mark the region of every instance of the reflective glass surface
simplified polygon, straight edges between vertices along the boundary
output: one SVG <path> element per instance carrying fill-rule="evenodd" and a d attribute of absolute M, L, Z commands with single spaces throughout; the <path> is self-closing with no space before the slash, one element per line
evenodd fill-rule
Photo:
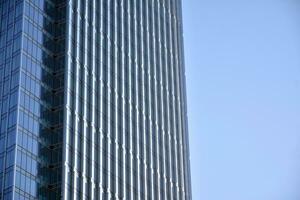
<path fill-rule="evenodd" d="M 0 154 L 0 199 L 132 199 L 191 199 L 185 85 L 182 31 L 181 0 L 51 0 L 0 0 Z"/>

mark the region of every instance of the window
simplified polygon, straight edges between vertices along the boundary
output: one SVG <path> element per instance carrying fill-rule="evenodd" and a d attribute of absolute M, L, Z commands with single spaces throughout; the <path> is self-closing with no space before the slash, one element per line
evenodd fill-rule
<path fill-rule="evenodd" d="M 7 173 L 6 171 L 5 178 L 5 187 L 3 188 L 7 188 L 11 186 L 13 181 L 13 172 L 12 171 L 8 171 Z"/>
<path fill-rule="evenodd" d="M 7 119 L 5 115 L 3 118 L 2 116 L 1 123 L 1 134 L 4 134 L 6 130 L 6 125 Z"/>
<path fill-rule="evenodd" d="M 18 85 L 19 81 L 19 73 L 14 73 L 13 75 L 12 73 L 11 82 L 11 89 L 13 89 Z"/>
<path fill-rule="evenodd" d="M 6 156 L 6 168 L 7 168 L 13 165 L 14 163 L 14 157 L 15 153 L 14 155 L 14 149 L 13 149 L 9 151 Z"/>
<path fill-rule="evenodd" d="M 15 144 L 16 140 L 16 130 L 14 129 L 10 131 L 7 136 L 7 148 L 8 148 L 13 145 Z"/>
<path fill-rule="evenodd" d="M 19 50 L 20 50 L 21 44 L 21 35 L 18 36 L 18 37 L 14 39 L 13 53 L 14 52 L 15 52 Z"/>
<path fill-rule="evenodd" d="M 15 13 L 15 18 L 16 18 L 22 15 L 22 12 L 23 6 L 22 2 L 18 2 L 17 6 L 16 4 Z"/>
<path fill-rule="evenodd" d="M 13 39 L 13 26 L 10 26 L 12 27 L 8 29 L 7 32 L 7 40 L 6 38 L 7 42 Z"/>
<path fill-rule="evenodd" d="M 12 59 L 12 71 L 13 71 L 19 68 L 20 66 L 20 54 L 15 55 Z"/>
<path fill-rule="evenodd" d="M 16 110 L 14 110 L 9 113 L 8 128 L 9 128 L 15 125 L 16 123 Z"/>
<path fill-rule="evenodd" d="M 22 28 L 22 20 L 20 19 L 15 22 L 14 30 L 14 34 L 17 34 L 21 32 Z"/>
<path fill-rule="evenodd" d="M 18 98 L 18 94 L 17 90 L 15 91 L 12 93 L 11 92 L 10 99 L 10 108 L 11 108 L 17 105 Z"/>

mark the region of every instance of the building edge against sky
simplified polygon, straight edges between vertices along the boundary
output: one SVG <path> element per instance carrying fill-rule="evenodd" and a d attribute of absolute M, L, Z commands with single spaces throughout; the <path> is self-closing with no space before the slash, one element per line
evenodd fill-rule
<path fill-rule="evenodd" d="M 191 187 L 188 140 L 187 113 L 182 30 L 181 0 L 149 0 L 143 1 L 109 0 L 105 1 L 89 0 L 0 0 L 1 18 L 0 53 L 1 119 L 0 148 L 0 199 L 191 199 Z"/>

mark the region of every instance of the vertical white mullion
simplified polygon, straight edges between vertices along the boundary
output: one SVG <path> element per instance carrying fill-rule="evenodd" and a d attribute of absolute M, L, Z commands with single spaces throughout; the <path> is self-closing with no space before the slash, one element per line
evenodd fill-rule
<path fill-rule="evenodd" d="M 163 12 L 163 19 L 164 20 L 159 23 L 163 25 L 162 30 L 163 34 L 161 35 L 160 33 L 160 37 L 163 38 L 164 42 L 163 44 L 161 39 L 160 47 L 161 51 L 160 55 L 164 54 L 165 58 L 164 64 L 162 58 L 161 61 L 161 67 L 162 87 L 162 95 L 161 97 L 163 106 L 161 116 L 162 116 L 164 133 L 163 136 L 163 152 L 164 170 L 164 191 L 165 191 L 164 195 L 164 199 L 168 199 L 167 194 L 168 190 L 167 186 L 168 184 L 167 175 L 167 171 L 166 162 L 168 162 L 166 152 L 166 137 L 169 133 L 169 130 L 167 130 L 168 125 L 169 121 L 169 113 L 168 104 L 165 105 L 165 99 L 168 94 L 169 93 L 166 93 L 168 87 L 167 76 L 168 71 L 167 70 L 167 58 L 165 46 L 166 42 L 166 33 L 165 14 L 165 10 L 163 4 L 159 7 L 163 7 L 163 10 L 160 12 Z M 165 108 L 166 106 L 167 112 L 167 118 L 164 117 Z M 163 68 L 165 68 L 165 76 L 163 73 Z M 167 85 L 164 85 L 164 81 L 165 83 Z"/>
<path fill-rule="evenodd" d="M 172 197 L 171 186 L 171 169 L 172 165 L 171 152 L 171 147 L 170 140 L 171 136 L 170 125 L 170 105 L 169 101 L 170 97 L 169 84 L 170 86 L 169 79 L 169 73 L 170 73 L 168 69 L 172 67 L 170 66 L 168 66 L 168 60 L 171 59 L 168 54 L 167 48 L 170 46 L 166 46 L 169 44 L 167 36 L 167 29 L 166 22 L 168 19 L 168 14 L 166 8 L 166 0 L 164 4 L 163 8 L 164 6 L 163 12 L 164 10 L 164 42 L 165 42 L 163 46 L 164 46 L 165 62 L 166 74 L 165 79 L 166 77 L 166 92 L 165 96 L 167 100 L 166 103 L 167 101 L 166 109 L 167 107 L 167 125 L 168 129 L 167 131 L 168 139 L 167 137 L 168 147 L 168 154 L 167 156 L 165 152 L 165 156 L 167 157 L 167 161 L 169 165 L 169 169 L 166 169 L 166 171 L 169 171 L 169 175 L 168 180 L 166 177 L 167 187 L 169 184 L 169 188 L 166 188 L 166 193 L 165 197 L 167 200 L 168 196 L 167 195 L 169 191 L 170 193 L 170 198 L 173 199 Z"/>
<path fill-rule="evenodd" d="M 107 59 L 108 63 L 107 64 L 107 84 L 106 86 L 108 90 L 107 97 L 108 104 L 107 115 L 107 127 L 108 127 L 106 135 L 107 139 L 107 149 L 108 156 L 107 157 L 107 172 L 108 170 L 107 177 L 107 189 L 108 199 L 111 199 L 112 196 L 111 191 L 111 148 L 112 144 L 111 137 L 111 105 L 111 91 L 112 93 L 111 86 L 111 69 L 112 65 L 111 54 L 111 48 L 112 42 L 111 33 L 111 29 L 110 25 L 111 21 L 111 12 L 110 14 L 111 1 L 108 1 L 107 6 L 107 17 L 108 21 L 107 26 L 107 35 L 106 39 L 108 44 L 107 46 L 108 50 Z"/>
<path fill-rule="evenodd" d="M 180 124 L 180 110 L 178 105 L 179 97 L 180 92 L 179 94 L 178 71 L 178 60 L 176 38 L 176 19 L 175 15 L 176 13 L 174 5 L 174 1 L 171 8 L 170 6 L 171 11 L 172 21 L 171 30 L 172 28 L 172 37 L 175 37 L 172 41 L 173 47 L 173 57 L 174 73 L 175 79 L 177 84 L 176 84 L 174 89 L 175 97 L 175 101 L 174 106 L 177 113 L 178 114 L 174 113 L 175 117 L 175 121 L 177 122 L 178 126 L 174 124 L 176 128 L 175 141 L 176 149 L 175 147 L 176 154 L 176 158 L 179 156 L 179 161 L 176 159 L 177 166 L 176 167 L 176 178 L 177 176 L 176 188 L 178 199 L 181 199 L 181 178 L 179 178 L 182 174 L 180 169 L 181 169 L 181 159 L 180 138 L 180 131 L 181 133 Z"/>
<path fill-rule="evenodd" d="M 181 171 L 182 167 L 182 163 L 181 144 L 181 140 L 180 136 L 181 134 L 181 130 L 180 105 L 180 100 L 179 95 L 180 97 L 179 82 L 179 75 L 178 56 L 177 51 L 178 53 L 177 39 L 176 30 L 177 32 L 176 25 L 177 21 L 175 16 L 176 16 L 175 2 L 173 2 L 173 7 L 171 7 L 172 19 L 172 35 L 174 38 L 173 42 L 174 69 L 174 73 L 176 82 L 177 82 L 175 90 L 175 102 L 174 106 L 177 111 L 177 116 L 175 112 L 175 115 L 176 121 L 178 124 L 178 130 L 176 125 L 176 130 L 175 143 L 176 147 L 176 154 L 177 158 L 179 155 L 179 162 L 176 158 L 177 164 L 176 172 L 177 174 L 177 180 L 176 184 L 177 190 L 177 194 L 179 199 L 182 199 L 181 193 L 182 175 Z"/>
<path fill-rule="evenodd" d="M 79 178 L 78 167 L 78 155 L 76 155 L 77 150 L 79 153 L 81 149 L 78 149 L 79 141 L 79 94 L 80 94 L 79 90 L 80 64 L 79 60 L 80 58 L 80 48 L 79 50 L 80 44 L 80 18 L 81 6 L 80 2 L 77 2 L 77 8 L 76 13 L 77 11 L 77 18 L 76 16 L 77 21 L 76 30 L 77 35 L 76 40 L 76 59 L 75 63 L 76 63 L 75 75 L 75 79 L 74 84 L 76 89 L 75 90 L 75 95 L 74 93 L 75 98 L 75 102 L 74 121 L 74 161 L 73 174 L 74 172 L 73 179 L 73 186 L 74 190 L 73 195 L 73 199 L 76 200 L 77 198 L 77 190 L 78 190 L 77 186 L 77 182 Z"/>
<path fill-rule="evenodd" d="M 177 138 L 177 134 L 179 130 L 177 130 L 176 123 L 177 119 L 176 118 L 176 111 L 175 113 L 176 107 L 176 103 L 175 90 L 176 90 L 175 86 L 174 81 L 176 81 L 175 72 L 175 67 L 173 51 L 171 53 L 171 63 L 172 67 L 171 71 L 172 77 L 172 96 L 173 108 L 172 106 L 173 112 L 173 127 L 174 131 L 173 138 L 173 145 L 172 143 L 175 153 L 174 153 L 177 157 L 178 153 L 177 144 L 178 139 Z M 176 172 L 176 178 L 175 180 L 173 176 L 173 179 L 175 182 L 176 185 L 172 187 L 176 187 L 176 193 L 174 199 L 178 199 L 179 198 L 178 183 L 178 175 L 179 177 L 178 168 L 178 162 L 177 158 L 174 160 Z M 174 49 L 172 41 L 173 34 L 172 33 L 172 24 L 170 21 L 170 32 L 171 40 L 170 38 L 171 43 L 170 43 L 172 51 Z M 173 191 L 172 192 L 173 194 Z"/>
<path fill-rule="evenodd" d="M 103 73 L 103 65 L 104 67 L 103 60 L 104 52 L 102 47 L 103 47 L 104 36 L 103 33 L 103 24 L 104 20 L 103 15 L 103 6 L 101 1 L 98 1 L 98 2 L 100 6 L 100 19 L 97 20 L 100 20 L 100 36 L 99 34 L 100 43 L 99 48 L 102 48 L 99 52 L 99 57 L 100 63 L 99 61 L 100 66 L 98 67 L 100 67 L 99 71 L 100 77 L 99 76 L 100 81 L 99 90 L 100 88 L 98 102 L 100 106 L 99 113 L 99 135 L 99 156 L 98 154 L 99 160 L 99 170 L 100 168 L 99 177 L 100 175 L 99 186 L 98 184 L 100 194 L 99 195 L 101 200 L 103 199 L 103 193 L 106 191 L 103 191 L 103 180 L 104 176 L 103 167 L 103 146 L 104 148 L 103 139 L 104 135 L 103 133 L 104 125 L 103 127 L 104 122 L 103 117 L 104 119 L 103 112 L 103 97 L 104 83 L 103 78 L 104 80 Z"/>
<path fill-rule="evenodd" d="M 96 96 L 95 92 L 96 84 L 96 79 L 95 75 L 96 71 L 96 63 L 95 65 L 96 60 L 96 56 L 95 52 L 96 52 L 95 48 L 96 48 L 95 42 L 96 32 L 95 27 L 96 19 L 95 0 L 92 0 L 92 9 L 93 7 L 92 14 L 92 68 L 91 72 L 92 78 L 91 76 L 92 84 L 92 104 L 91 102 L 92 107 L 91 111 L 92 113 L 91 126 L 91 136 L 92 134 L 91 143 L 92 141 L 91 147 L 92 145 L 91 166 L 90 164 L 91 175 L 90 198 L 94 200 L 95 180 L 95 150 L 96 144 L 95 138 L 96 118 L 95 114 L 96 106 L 95 102 L 96 102 L 95 96 Z"/>
<path fill-rule="evenodd" d="M 86 0 L 84 6 L 84 50 L 83 48 L 84 52 L 83 73 L 83 105 L 80 106 L 83 106 L 83 118 L 82 122 L 83 128 L 82 132 L 83 136 L 83 141 L 80 141 L 83 143 L 82 150 L 82 160 L 81 158 L 82 164 L 82 195 L 81 199 L 85 199 L 86 195 L 87 177 L 87 162 L 86 158 L 87 152 L 87 124 L 87 114 L 88 110 L 87 105 L 87 90 L 88 74 L 87 69 L 88 65 L 87 61 L 88 37 L 88 20 L 87 22 L 88 16 L 88 1 Z"/>
<path fill-rule="evenodd" d="M 122 189 L 123 199 L 124 200 L 126 199 L 126 131 L 125 127 L 126 122 L 125 117 L 125 100 L 126 102 L 125 95 L 125 66 L 126 68 L 125 60 L 125 56 L 128 56 L 125 54 L 124 41 L 124 33 L 125 35 L 124 28 L 124 23 L 126 23 L 124 20 L 124 0 L 121 0 L 120 6 L 121 6 L 121 30 L 122 34 L 121 49 L 122 65 L 124 66 L 122 69 L 121 75 L 122 77 L 122 128 L 122 146 L 123 170 L 122 174 L 123 188 L 119 188 Z"/>
<path fill-rule="evenodd" d="M 180 76 L 180 72 L 181 74 L 180 67 L 180 63 L 178 58 L 179 54 L 178 53 L 179 49 L 178 40 L 178 34 L 177 19 L 175 18 L 174 26 L 175 42 L 176 43 L 175 46 L 174 50 L 175 50 L 176 65 L 177 69 L 177 75 L 176 73 L 177 78 L 176 79 L 178 83 L 177 86 L 177 95 L 178 93 L 177 100 L 177 104 L 178 114 L 177 119 L 178 117 L 178 123 L 179 127 L 178 134 L 179 135 L 178 140 L 180 152 L 179 151 L 180 160 L 180 164 L 179 173 L 181 176 L 180 182 L 179 184 L 181 196 L 182 199 L 185 199 L 184 194 L 184 174 L 181 170 L 185 169 L 184 168 L 183 159 L 184 153 L 183 148 L 182 130 L 183 132 L 182 124 L 182 120 L 181 111 L 182 113 L 181 106 L 181 94 L 180 83 L 181 85 Z M 177 13 L 176 7 L 175 6 L 174 12 Z"/>
<path fill-rule="evenodd" d="M 167 87 L 168 89 L 168 98 L 167 96 L 168 102 L 168 118 L 169 136 L 168 140 L 169 150 L 169 177 L 169 186 L 170 198 L 174 200 L 173 191 L 173 179 L 174 181 L 172 166 L 176 159 L 172 159 L 173 142 L 172 137 L 174 135 L 174 129 L 171 128 L 171 119 L 173 115 L 171 117 L 170 108 L 173 112 L 171 113 L 174 113 L 173 107 L 171 107 L 170 103 L 173 99 L 173 91 L 172 93 L 173 85 L 173 70 L 171 50 L 172 49 L 171 30 L 170 28 L 171 24 L 170 19 L 171 21 L 169 10 L 165 10 L 166 12 L 166 21 L 168 21 L 169 26 L 167 31 L 167 26 L 166 28 L 166 32 L 170 33 L 168 34 L 169 38 L 166 38 L 166 42 L 168 39 L 168 45 L 166 48 L 166 54 L 169 60 L 170 65 L 168 68 L 170 71 L 167 72 L 168 82 L 168 86 L 170 85 L 171 92 L 170 90 L 169 92 L 169 87 Z M 170 7 L 170 2 L 168 1 L 167 0 L 168 8 Z M 171 80 L 169 80 L 169 74 L 168 76 L 169 72 L 171 75 Z M 173 130 L 173 132 L 170 131 Z"/>
<path fill-rule="evenodd" d="M 73 14 L 72 9 L 72 5 L 73 1 L 69 1 L 66 7 L 66 13 L 67 11 L 66 17 L 67 29 L 66 31 L 70 38 L 66 38 L 66 65 L 64 73 L 65 79 L 64 86 L 65 84 L 65 90 L 67 91 L 64 96 L 64 102 L 65 106 L 64 109 L 64 113 L 63 140 L 64 140 L 63 145 L 63 166 L 62 191 L 62 195 L 63 199 L 69 199 L 69 189 L 68 187 L 70 183 L 70 179 L 69 175 L 70 171 L 70 164 L 71 166 L 70 160 L 69 149 L 70 132 L 68 126 L 70 125 L 69 122 L 73 119 L 70 119 L 71 117 L 70 113 L 72 108 L 71 107 L 71 97 L 69 92 L 70 90 L 72 78 L 70 73 L 71 69 L 71 65 L 72 51 L 71 52 L 72 44 L 72 18 Z"/>
<path fill-rule="evenodd" d="M 150 55 L 150 51 L 154 50 L 152 49 L 150 49 L 150 38 L 151 36 L 149 30 L 150 30 L 150 26 L 152 26 L 149 21 L 150 21 L 149 18 L 152 17 L 152 13 L 149 12 L 149 4 L 150 0 L 146 0 L 147 8 L 146 12 L 147 20 L 147 53 L 148 51 L 147 59 L 148 63 L 147 63 L 149 67 L 148 68 L 148 72 L 147 72 L 149 77 L 148 82 L 148 95 L 147 93 L 149 100 L 149 120 L 150 118 L 149 125 L 149 139 L 150 145 L 149 143 L 151 155 L 150 162 L 150 166 L 149 166 L 151 170 L 150 177 L 151 175 L 151 187 L 150 185 L 151 191 L 148 192 L 151 193 L 151 198 L 154 198 L 154 184 L 153 157 L 153 146 L 152 141 L 153 135 L 152 124 L 154 123 L 153 119 L 154 113 L 152 113 L 152 94 L 152 85 L 153 79 L 152 74 L 150 69 L 154 67 L 150 65 L 151 62 L 149 61 L 153 58 Z"/>
<path fill-rule="evenodd" d="M 159 120 L 158 113 L 158 105 L 157 107 L 158 101 L 158 74 L 156 66 L 157 65 L 156 50 L 159 47 L 156 47 L 156 40 L 158 39 L 156 35 L 155 34 L 156 29 L 155 22 L 155 13 L 154 11 L 156 6 L 155 5 L 156 0 L 152 0 L 152 11 L 153 31 L 152 35 L 153 41 L 153 47 L 154 71 L 154 82 L 155 104 L 155 122 L 156 146 L 156 176 L 154 173 L 154 177 L 156 177 L 157 181 L 157 193 L 153 195 L 157 195 L 158 198 L 156 199 L 160 200 L 160 194 L 159 196 L 160 190 L 160 176 L 159 155 L 159 135 L 158 118 Z"/>
<path fill-rule="evenodd" d="M 146 64 L 144 58 L 144 52 L 145 54 L 144 47 L 144 36 L 145 32 L 143 24 L 147 22 L 146 21 L 145 19 L 144 21 L 143 8 L 145 5 L 145 1 L 141 1 L 140 4 L 139 12 L 140 18 L 141 35 L 140 41 L 141 43 L 141 53 L 140 51 L 141 57 L 140 55 L 141 61 L 142 73 L 139 75 L 142 76 L 142 100 L 141 98 L 142 104 L 142 108 L 143 117 L 141 120 L 143 124 L 143 128 L 142 132 L 143 136 L 143 146 L 140 148 L 143 148 L 143 157 L 141 158 L 141 162 L 143 163 L 144 181 L 141 185 L 143 188 L 144 193 L 143 194 L 142 199 L 147 199 L 147 163 L 146 159 L 147 155 L 146 134 L 146 110 L 145 87 L 146 87 L 145 82 L 144 76 L 146 72 L 145 71 L 145 66 Z"/>
<path fill-rule="evenodd" d="M 180 170 L 181 179 L 180 186 L 181 195 L 181 198 L 184 199 L 184 173 L 182 173 L 182 170 L 184 169 L 183 158 L 184 154 L 183 147 L 182 129 L 183 130 L 182 124 L 182 120 L 181 111 L 182 113 L 181 106 L 181 98 L 179 97 L 177 97 L 177 107 L 179 115 L 178 118 L 179 129 L 178 131 L 179 135 L 178 140 L 179 138 L 179 144 L 180 154 L 179 152 L 180 158 L 180 168 L 178 169 L 182 169 Z M 180 72 L 178 62 L 178 58 L 176 59 L 177 61 L 177 81 L 179 82 L 178 87 L 178 95 L 181 95 L 180 84 Z M 178 53 L 177 56 L 175 57 L 178 57 Z"/>
<path fill-rule="evenodd" d="M 132 68 L 132 61 L 131 57 L 132 53 L 132 49 L 130 47 L 128 51 L 129 69 L 129 81 L 128 79 L 129 85 L 129 102 L 130 106 L 129 107 L 130 128 L 129 127 L 130 142 L 129 146 L 130 146 L 129 152 L 130 156 L 130 199 L 133 200 L 133 149 L 132 151 L 133 143 L 133 139 L 132 135 L 133 133 L 132 114 L 133 110 L 132 101 L 132 97 L 133 95 L 131 90 L 132 80 L 131 72 Z M 132 7 L 131 9 L 130 1 L 127 1 L 128 7 L 128 11 L 127 9 L 128 15 L 128 46 L 131 47 L 131 42 L 132 38 L 131 31 L 131 25 L 132 27 L 131 20 L 132 16 L 131 13 Z"/>
<path fill-rule="evenodd" d="M 160 102 L 160 111 L 158 111 L 159 118 L 161 123 L 161 125 L 158 132 L 160 136 L 158 139 L 162 141 L 162 144 L 164 144 L 164 137 L 165 133 L 164 126 L 164 122 L 163 109 L 164 111 L 163 98 L 162 80 L 163 78 L 162 73 L 161 50 L 161 29 L 160 22 L 161 24 L 160 17 L 160 4 L 159 0 L 157 0 L 158 10 L 157 18 L 158 22 L 158 47 L 159 54 L 157 60 L 158 58 L 159 72 L 158 70 L 159 75 L 158 90 L 159 94 L 160 92 L 160 99 L 157 100 Z M 160 182 L 162 178 L 164 180 L 164 167 L 165 165 L 164 160 L 164 156 L 163 145 L 158 145 L 159 155 L 161 155 L 162 159 L 161 161 L 159 157 L 158 158 L 158 163 L 160 166 L 161 167 L 160 163 L 162 162 L 163 163 L 162 168 L 159 173 L 160 175 Z M 160 186 L 163 188 L 165 188 L 165 184 L 163 180 L 163 185 Z M 161 194 L 161 191 L 158 192 Z"/>
<path fill-rule="evenodd" d="M 138 29 L 137 20 L 137 1 L 133 0 L 133 6 L 134 30 L 134 38 L 135 44 L 134 42 L 135 50 L 133 54 L 134 56 L 134 65 L 135 75 L 134 79 L 135 83 L 135 97 L 136 101 L 134 107 L 136 120 L 136 124 L 134 124 L 135 130 L 136 139 L 136 143 L 134 144 L 136 147 L 136 151 L 138 152 L 134 152 L 135 166 L 132 167 L 136 169 L 136 177 L 134 177 L 135 181 L 136 182 L 137 180 L 137 184 L 136 184 L 138 193 L 139 195 L 140 189 L 140 182 L 139 178 L 140 172 L 140 155 L 139 136 L 139 122 L 140 124 L 139 114 L 140 110 L 139 105 L 139 86 L 138 79 L 139 75 L 138 56 L 138 50 L 137 33 Z"/>
<path fill-rule="evenodd" d="M 117 25 L 117 10 L 116 12 L 117 7 L 116 4 L 117 4 L 116 0 L 114 0 L 114 4 L 113 2 L 114 8 L 113 7 L 114 17 L 114 24 L 115 30 L 112 30 L 115 32 L 114 35 L 113 41 L 114 49 L 113 54 L 114 52 L 114 60 L 112 61 L 114 64 L 114 69 L 115 73 L 113 77 L 114 77 L 114 85 L 115 87 L 113 92 L 114 92 L 115 99 L 112 99 L 116 102 L 114 103 L 115 109 L 115 121 L 114 125 L 115 125 L 114 129 L 115 133 L 114 132 L 115 137 L 113 142 L 115 146 L 115 181 L 114 179 L 115 191 L 114 198 L 117 199 L 119 198 L 118 193 L 119 195 L 118 184 L 118 163 L 119 165 L 118 158 L 119 160 L 118 153 L 119 148 L 118 143 L 118 122 L 119 124 L 118 117 L 118 89 L 119 91 L 118 84 L 118 64 L 117 60 L 118 52 L 118 36 L 116 33 L 119 31 L 116 31 L 120 28 Z"/>
<path fill-rule="evenodd" d="M 160 89 L 160 98 L 159 100 L 161 104 L 161 109 L 159 114 L 161 117 L 161 128 L 162 132 L 159 134 L 161 134 L 162 142 L 163 145 L 159 148 L 162 148 L 162 160 L 159 160 L 158 158 L 158 162 L 163 162 L 163 168 L 162 170 L 163 172 L 164 173 L 159 175 L 163 177 L 164 183 L 163 187 L 164 189 L 164 194 L 166 191 L 166 183 L 165 170 L 166 166 L 165 161 L 165 137 L 165 127 L 164 110 L 164 101 L 163 82 L 163 72 L 162 72 L 164 65 L 163 67 L 162 58 L 162 52 L 163 52 L 161 43 L 162 43 L 161 27 L 161 23 L 160 16 L 161 11 L 160 7 L 160 2 L 161 1 L 157 0 L 158 8 L 158 27 L 159 47 L 158 45 L 159 51 L 159 58 L 158 60 L 160 68 L 159 71 L 160 77 L 160 81 L 159 85 Z"/>
<path fill-rule="evenodd" d="M 170 53 L 171 73 L 172 93 L 172 100 L 173 104 L 172 108 L 173 112 L 173 141 L 172 143 L 175 153 L 174 153 L 176 157 L 178 153 L 176 146 L 177 144 L 177 133 L 178 131 L 176 127 L 176 114 L 175 110 L 176 110 L 175 88 L 176 90 L 175 86 L 174 81 L 176 81 L 175 72 L 175 64 L 174 59 L 176 59 L 176 56 L 174 56 L 174 47 L 175 47 L 173 43 L 173 35 L 172 24 L 173 26 L 172 14 L 171 1 L 173 0 L 169 0 L 169 31 L 170 39 L 169 37 L 170 43 L 170 48 L 171 52 Z M 176 187 L 176 192 L 175 196 L 170 197 L 174 199 L 179 199 L 178 182 L 178 178 L 179 174 L 177 168 L 178 170 L 178 162 L 177 157 L 174 160 L 173 158 L 174 162 L 176 171 L 176 180 L 173 176 L 172 178 L 172 187 L 175 187 Z M 173 174 L 172 165 L 169 166 L 171 166 L 170 169 L 171 173 Z M 174 186 L 173 183 L 175 180 L 176 181 L 175 183 L 176 185 Z M 173 189 L 171 193 L 172 195 L 173 193 Z"/>

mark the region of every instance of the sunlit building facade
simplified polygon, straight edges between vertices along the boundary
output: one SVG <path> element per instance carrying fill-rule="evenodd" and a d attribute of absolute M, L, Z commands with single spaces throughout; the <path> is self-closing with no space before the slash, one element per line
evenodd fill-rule
<path fill-rule="evenodd" d="M 191 199 L 191 189 L 184 63 L 181 6 L 181 0 L 0 0 L 0 164 L 0 200 L 66 199 L 87 200 L 91 199 L 154 200 Z"/>

